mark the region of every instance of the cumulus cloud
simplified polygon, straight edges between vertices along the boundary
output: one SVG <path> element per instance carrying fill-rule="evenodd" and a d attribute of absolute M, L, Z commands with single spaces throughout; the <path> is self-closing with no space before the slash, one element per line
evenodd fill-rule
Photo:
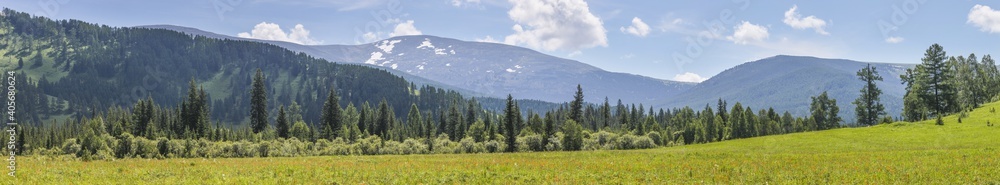
<path fill-rule="evenodd" d="M 672 79 L 673 81 L 686 82 L 690 82 L 699 83 L 704 81 L 708 79 L 708 78 L 701 77 L 700 75 L 694 73 L 688 72 L 684 72 L 686 73 L 675 75 Z"/>
<path fill-rule="evenodd" d="M 762 26 L 753 24 L 747 21 L 743 21 L 741 25 L 736 26 L 734 34 L 731 36 L 727 36 L 727 39 L 734 42 L 734 43 L 744 45 L 753 42 L 759 42 L 764 40 L 769 37 L 768 29 Z"/>
<path fill-rule="evenodd" d="M 624 33 L 625 33 L 641 37 L 644 37 L 649 34 L 651 30 L 650 26 L 637 17 L 632 18 L 632 25 L 631 25 L 627 27 L 621 27 L 620 30 Z"/>
<path fill-rule="evenodd" d="M 551 51 L 557 50 L 576 51 L 583 48 L 589 48 L 599 46 L 607 46 L 607 38 L 606 31 L 601 20 L 590 12 L 588 4 L 582 0 L 508 0 L 513 6 L 508 12 L 509 17 L 516 23 L 512 28 L 516 33 L 504 37 L 504 43 L 511 45 L 523 44 L 529 47 Z"/>
<path fill-rule="evenodd" d="M 826 25 L 826 21 L 823 20 L 812 15 L 804 18 L 797 12 L 797 5 L 793 5 L 793 7 L 784 13 L 784 18 L 783 22 L 793 28 L 798 29 L 806 29 L 810 28 L 814 29 L 818 33 L 824 35 L 828 35 L 830 34 L 823 29 Z"/>
<path fill-rule="evenodd" d="M 897 37 L 893 36 L 895 37 L 890 37 L 885 39 L 885 42 L 895 44 L 895 43 L 899 43 L 904 41 L 904 38 L 900 37 Z"/>
<path fill-rule="evenodd" d="M 991 7 L 977 4 L 970 11 L 968 15 L 967 23 L 968 23 L 980 28 L 980 30 L 984 32 L 995 33 L 1000 33 L 1000 11 L 994 10 Z"/>
<path fill-rule="evenodd" d="M 421 34 L 423 33 L 414 26 L 414 21 L 412 20 L 407 20 L 409 21 L 402 22 L 396 25 L 393 32 L 388 35 L 391 37 L 399 36 L 412 35 L 423 35 Z"/>
<path fill-rule="evenodd" d="M 306 45 L 315 45 L 323 43 L 314 39 L 309 36 L 310 31 L 304 28 L 303 24 L 296 24 L 287 35 L 286 32 L 282 30 L 278 24 L 272 23 L 262 22 L 257 24 L 251 32 L 244 32 L 236 34 L 238 37 L 255 39 L 281 41 L 289 42 Z"/>

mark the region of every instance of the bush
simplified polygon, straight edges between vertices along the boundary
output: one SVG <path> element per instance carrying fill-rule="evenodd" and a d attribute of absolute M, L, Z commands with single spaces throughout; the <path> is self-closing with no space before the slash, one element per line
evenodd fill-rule
<path fill-rule="evenodd" d="M 618 136 L 617 134 L 601 130 L 603 131 L 598 132 L 590 134 L 592 136 L 585 141 L 584 145 L 584 149 L 591 150 L 596 150 L 605 149 L 609 150 L 617 148 L 617 144 Z"/>
<path fill-rule="evenodd" d="M 553 137 L 548 138 L 548 142 L 545 147 L 547 151 L 557 151 L 562 150 L 561 137 L 560 135 L 553 135 Z"/>
<path fill-rule="evenodd" d="M 118 158 L 128 158 L 133 157 L 136 151 L 137 146 L 132 135 L 128 133 L 123 133 L 118 136 L 117 140 L 119 141 L 117 146 L 115 150 L 115 156 Z"/>
<path fill-rule="evenodd" d="M 403 141 L 403 153 L 406 154 L 424 154 L 428 153 L 428 146 L 418 139 L 409 138 Z"/>
<path fill-rule="evenodd" d="M 545 150 L 545 146 L 543 143 L 543 139 L 541 135 L 537 134 L 530 134 L 525 136 L 517 138 L 518 145 L 519 147 L 519 151 L 543 151 Z"/>
<path fill-rule="evenodd" d="M 583 143 L 583 135 L 582 137 L 583 131 L 582 126 L 576 122 L 572 120 L 567 120 L 563 125 L 562 129 L 564 136 L 562 140 L 563 148 L 565 150 L 570 151 L 581 150 Z"/>
<path fill-rule="evenodd" d="M 636 149 L 642 149 L 653 148 L 657 146 L 657 145 L 654 141 L 654 140 L 649 137 L 645 136 L 638 136 L 635 141 L 634 139 L 632 144 L 635 148 Z"/>
<path fill-rule="evenodd" d="M 648 133 L 647 132 L 646 136 L 653 140 L 656 145 L 663 145 L 662 140 L 662 138 L 659 132 L 653 131 Z"/>
<path fill-rule="evenodd" d="M 446 134 L 440 134 L 434 141 L 434 151 L 432 151 L 432 153 L 443 154 L 453 153 L 457 153 L 458 148 L 458 144 L 450 140 L 448 135 Z"/>
<path fill-rule="evenodd" d="M 464 138 L 459 142 L 461 153 L 481 153 L 486 151 L 485 146 L 484 147 L 482 143 L 477 143 L 474 138 L 470 137 L 465 137 L 467 138 Z"/>
<path fill-rule="evenodd" d="M 484 147 L 486 151 L 492 153 L 501 152 L 504 148 L 503 143 L 495 140 L 490 140 L 485 142 L 484 143 Z"/>

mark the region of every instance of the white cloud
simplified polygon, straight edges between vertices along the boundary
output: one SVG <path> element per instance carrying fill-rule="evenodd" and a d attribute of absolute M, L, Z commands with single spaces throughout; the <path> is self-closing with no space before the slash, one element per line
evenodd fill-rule
<path fill-rule="evenodd" d="M 885 42 L 890 43 L 894 43 L 892 44 L 903 42 L 904 40 L 905 39 L 901 37 L 897 37 L 893 36 L 895 37 L 890 37 L 885 39 Z"/>
<path fill-rule="evenodd" d="M 659 30 L 664 32 L 671 31 L 677 31 L 682 28 L 681 26 L 685 23 L 686 23 L 683 19 L 679 18 L 675 18 L 673 19 L 667 19 L 661 20 L 661 21 L 658 27 Z"/>
<path fill-rule="evenodd" d="M 496 40 L 490 36 L 486 36 L 485 38 L 479 39 L 475 39 L 475 41 L 480 42 L 498 43 L 502 43 L 500 41 Z"/>
<path fill-rule="evenodd" d="M 977 4 L 969 11 L 967 23 L 973 24 L 974 26 L 979 27 L 981 31 L 985 32 L 994 33 L 1000 33 L 1000 11 L 994 10 L 991 7 Z"/>
<path fill-rule="evenodd" d="M 470 6 L 478 4 L 482 1 L 478 0 L 451 0 L 451 4 L 454 6 L 458 7 L 462 7 L 463 5 Z"/>
<path fill-rule="evenodd" d="M 412 20 L 407 20 L 407 21 L 397 24 L 393 32 L 388 35 L 391 37 L 399 36 L 412 35 L 422 35 L 422 32 L 415 27 L 414 25 L 414 21 Z"/>
<path fill-rule="evenodd" d="M 734 34 L 732 36 L 728 36 L 727 39 L 733 41 L 734 43 L 744 45 L 753 42 L 759 42 L 764 40 L 769 37 L 768 29 L 762 26 L 753 24 L 747 21 L 743 21 L 741 25 L 736 26 Z"/>
<path fill-rule="evenodd" d="M 810 28 L 814 29 L 818 33 L 824 35 L 829 35 L 829 33 L 824 30 L 827 22 L 812 15 L 804 18 L 797 12 L 797 5 L 793 5 L 793 7 L 784 13 L 784 18 L 783 22 L 793 28 L 798 29 L 806 29 Z"/>
<path fill-rule="evenodd" d="M 704 81 L 708 79 L 708 78 L 701 77 L 700 75 L 694 73 L 688 72 L 684 72 L 686 73 L 675 75 L 672 79 L 673 81 L 686 82 L 690 82 L 699 83 Z"/>
<path fill-rule="evenodd" d="M 632 25 L 631 25 L 627 27 L 621 27 L 620 30 L 624 33 L 625 33 L 641 37 L 646 37 L 644 36 L 648 35 L 651 30 L 650 26 L 642 21 L 640 18 L 636 17 L 635 16 L 632 20 Z"/>
<path fill-rule="evenodd" d="M 589 48 L 599 46 L 607 46 L 607 38 L 606 31 L 601 20 L 590 12 L 588 4 L 582 0 L 508 0 L 513 6 L 508 12 L 509 16 L 516 24 L 511 28 L 516 32 L 505 37 L 504 42 L 509 45 L 523 44 L 529 47 L 548 51 L 561 50 L 574 51 L 584 48 Z"/>
<path fill-rule="evenodd" d="M 247 38 L 266 40 L 283 41 L 306 45 L 315 45 L 323 43 L 321 42 L 309 37 L 310 31 L 305 29 L 303 25 L 297 23 L 291 31 L 287 35 L 286 32 L 282 30 L 278 24 L 272 23 L 262 22 L 257 24 L 251 32 L 244 32 L 236 34 L 238 37 Z"/>

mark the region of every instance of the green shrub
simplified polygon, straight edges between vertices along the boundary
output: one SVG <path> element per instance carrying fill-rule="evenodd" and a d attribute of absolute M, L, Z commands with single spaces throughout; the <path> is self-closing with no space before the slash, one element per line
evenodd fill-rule
<path fill-rule="evenodd" d="M 653 140 L 656 145 L 663 145 L 662 140 L 662 138 L 659 132 L 654 131 L 652 131 L 648 133 L 647 132 L 646 136 Z"/>
<path fill-rule="evenodd" d="M 519 147 L 519 151 L 544 151 L 545 147 L 542 136 L 538 134 L 530 134 L 525 136 L 517 138 L 518 145 Z"/>

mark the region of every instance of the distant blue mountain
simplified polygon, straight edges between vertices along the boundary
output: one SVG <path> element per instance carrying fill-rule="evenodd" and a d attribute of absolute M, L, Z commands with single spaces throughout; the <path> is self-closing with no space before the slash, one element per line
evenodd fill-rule
<path fill-rule="evenodd" d="M 859 96 L 863 83 L 856 77 L 856 72 L 869 64 L 873 65 L 885 80 L 876 84 L 883 92 L 881 100 L 890 115 L 896 117 L 902 112 L 902 98 L 905 93 L 905 86 L 901 83 L 899 75 L 905 73 L 905 69 L 914 67 L 914 64 L 899 64 L 871 63 L 840 59 L 826 59 L 811 57 L 781 55 L 742 64 L 724 71 L 692 88 L 657 105 L 661 107 L 678 107 L 689 106 L 702 109 L 707 103 L 715 107 L 718 99 L 727 100 L 730 106 L 737 102 L 752 107 L 756 111 L 762 108 L 772 107 L 781 112 L 787 111 L 800 116 L 808 115 L 811 98 L 825 91 L 833 98 L 837 100 L 841 115 L 846 122 L 853 122 L 855 117 L 853 101 Z"/>

